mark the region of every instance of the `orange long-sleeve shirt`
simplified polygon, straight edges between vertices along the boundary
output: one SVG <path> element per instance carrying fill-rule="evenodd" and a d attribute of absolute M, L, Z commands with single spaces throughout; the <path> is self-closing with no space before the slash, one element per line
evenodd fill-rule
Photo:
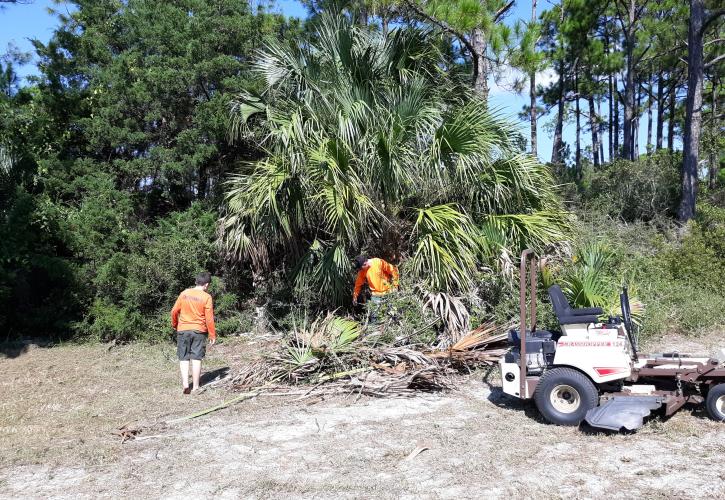
<path fill-rule="evenodd" d="M 212 297 L 205 291 L 193 288 L 190 288 L 185 290 L 179 295 L 171 312 L 172 326 L 176 331 L 195 330 L 202 332 L 208 332 L 209 336 L 209 340 L 215 340 L 216 336 L 214 318 Z"/>
<path fill-rule="evenodd" d="M 397 266 L 391 264 L 380 258 L 374 258 L 367 261 L 370 263 L 369 267 L 363 267 L 358 273 L 355 283 L 353 295 L 353 301 L 356 301 L 366 280 L 373 296 L 378 296 L 385 295 L 393 288 L 397 288 L 399 283 L 399 274 Z"/>

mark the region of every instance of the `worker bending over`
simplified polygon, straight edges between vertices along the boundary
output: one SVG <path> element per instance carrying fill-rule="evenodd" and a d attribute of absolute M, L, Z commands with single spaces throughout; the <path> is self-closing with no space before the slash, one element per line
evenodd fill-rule
<path fill-rule="evenodd" d="M 364 284 L 367 283 L 371 293 L 371 323 L 375 323 L 380 309 L 386 295 L 391 291 L 399 287 L 399 273 L 397 267 L 380 258 L 371 258 L 361 255 L 354 260 L 353 266 L 357 273 L 353 294 L 353 304 L 356 305 Z"/>

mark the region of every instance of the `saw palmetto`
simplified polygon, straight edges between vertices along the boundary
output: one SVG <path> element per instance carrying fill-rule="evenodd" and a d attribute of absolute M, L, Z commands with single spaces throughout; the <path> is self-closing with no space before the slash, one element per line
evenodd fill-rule
<path fill-rule="evenodd" d="M 362 249 L 374 247 L 386 231 L 403 232 L 401 254 L 411 259 L 410 269 L 430 290 L 452 292 L 473 288 L 475 271 L 482 262 L 503 263 L 524 244 L 539 247 L 562 239 L 568 223 L 556 196 L 554 181 L 548 169 L 518 150 L 516 128 L 488 108 L 485 102 L 445 72 L 445 58 L 438 50 L 439 33 L 408 28 L 395 29 L 384 35 L 353 24 L 347 17 L 324 14 L 309 39 L 292 45 L 271 41 L 260 53 L 254 66 L 265 90 L 241 94 L 232 102 L 233 136 L 252 132 L 248 120 L 254 120 L 265 132 L 258 138 L 266 152 L 265 159 L 243 166 L 228 180 L 226 211 L 221 221 L 221 242 L 230 257 L 246 259 L 256 267 L 283 267 L 291 271 L 295 286 L 312 290 L 320 300 L 333 305 L 349 300 L 350 257 Z"/>

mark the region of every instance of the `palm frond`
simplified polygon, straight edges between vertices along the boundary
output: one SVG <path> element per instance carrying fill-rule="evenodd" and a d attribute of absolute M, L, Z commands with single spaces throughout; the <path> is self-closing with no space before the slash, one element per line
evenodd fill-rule
<path fill-rule="evenodd" d="M 439 205 L 427 208 L 415 209 L 416 221 L 413 229 L 414 251 L 412 258 L 412 268 L 415 274 L 421 278 L 434 290 L 446 290 L 451 289 L 466 290 L 472 286 L 471 276 L 476 266 L 479 247 L 476 237 L 477 229 L 468 216 L 452 205 Z"/>

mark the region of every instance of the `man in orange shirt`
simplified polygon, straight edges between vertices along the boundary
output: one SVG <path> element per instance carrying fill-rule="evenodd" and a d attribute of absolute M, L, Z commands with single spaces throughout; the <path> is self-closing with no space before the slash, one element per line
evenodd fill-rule
<path fill-rule="evenodd" d="M 397 266 L 391 264 L 380 258 L 370 258 L 361 255 L 355 259 L 353 266 L 357 273 L 353 294 L 353 304 L 357 305 L 360 293 L 364 284 L 367 283 L 371 293 L 371 313 L 370 322 L 375 324 L 386 295 L 391 291 L 398 288 L 399 284 L 399 274 Z"/>
<path fill-rule="evenodd" d="M 171 312 L 172 325 L 177 334 L 177 354 L 180 364 L 183 393 L 188 395 L 191 391 L 188 380 L 189 372 L 189 363 L 191 360 L 192 372 L 193 390 L 198 391 L 201 371 L 201 362 L 205 355 L 206 345 L 208 336 L 209 345 L 214 345 L 216 338 L 212 298 L 207 292 L 212 276 L 207 272 L 202 272 L 195 279 L 196 286 L 185 290 L 179 295 Z"/>

